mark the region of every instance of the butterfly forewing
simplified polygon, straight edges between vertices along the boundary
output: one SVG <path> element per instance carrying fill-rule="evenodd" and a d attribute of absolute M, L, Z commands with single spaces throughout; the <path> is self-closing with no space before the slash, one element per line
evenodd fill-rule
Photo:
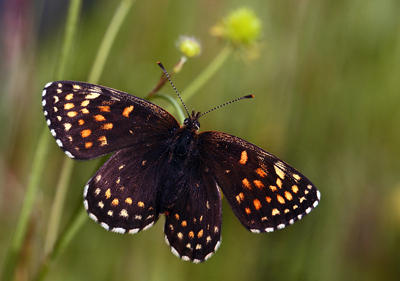
<path fill-rule="evenodd" d="M 200 138 L 203 145 L 201 153 L 205 155 L 209 166 L 214 171 L 214 175 L 235 214 L 246 228 L 254 232 L 268 232 L 282 228 L 300 219 L 311 211 L 319 203 L 320 193 L 309 180 L 295 169 L 278 158 L 256 146 L 235 136 L 219 132 L 205 132 L 200 134 Z"/>
<path fill-rule="evenodd" d="M 56 81 L 46 85 L 42 94 L 43 109 L 49 128 L 57 143 L 69 157 L 80 160 L 91 159 L 130 146 L 146 143 L 150 140 L 156 139 L 161 135 L 180 126 L 173 116 L 160 107 L 140 98 L 110 88 L 86 83 L 71 81 Z"/>

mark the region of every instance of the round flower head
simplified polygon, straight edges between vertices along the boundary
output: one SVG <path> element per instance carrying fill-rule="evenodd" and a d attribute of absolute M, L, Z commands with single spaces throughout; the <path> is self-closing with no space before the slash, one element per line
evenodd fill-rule
<path fill-rule="evenodd" d="M 178 47 L 183 54 L 187 57 L 194 57 L 200 55 L 201 51 L 201 46 L 198 40 L 193 37 L 185 36 L 181 36 L 178 42 Z"/>
<path fill-rule="evenodd" d="M 223 39 L 229 42 L 234 46 L 238 46 L 242 45 L 247 47 L 254 44 L 260 38 L 262 30 L 262 22 L 253 11 L 245 7 L 235 10 L 222 20 L 222 21 L 212 28 L 211 33 L 215 36 Z"/>

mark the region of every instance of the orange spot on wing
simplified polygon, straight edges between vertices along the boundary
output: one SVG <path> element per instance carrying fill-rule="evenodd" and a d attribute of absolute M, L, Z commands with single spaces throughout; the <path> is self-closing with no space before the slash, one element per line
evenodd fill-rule
<path fill-rule="evenodd" d="M 113 128 L 113 124 L 111 123 L 106 123 L 108 124 L 105 124 L 100 128 L 106 130 L 111 130 Z"/>
<path fill-rule="evenodd" d="M 190 231 L 188 235 L 188 237 L 192 239 L 193 237 L 194 239 L 194 232 L 192 231 Z"/>
<path fill-rule="evenodd" d="M 83 114 L 88 114 L 89 112 L 89 110 L 85 108 L 84 108 L 80 110 Z"/>
<path fill-rule="evenodd" d="M 266 199 L 267 203 L 270 203 L 271 202 L 271 198 L 267 196 Z"/>
<path fill-rule="evenodd" d="M 250 208 L 245 208 L 245 212 L 248 214 L 252 213 L 251 212 Z"/>
<path fill-rule="evenodd" d="M 285 202 L 284 198 L 278 194 L 277 197 L 277 199 L 280 204 L 284 204 Z"/>
<path fill-rule="evenodd" d="M 246 151 L 242 151 L 240 161 L 239 159 L 239 163 L 243 165 L 246 164 L 246 163 L 248 159 L 247 153 Z"/>
<path fill-rule="evenodd" d="M 72 112 L 68 112 L 67 115 L 69 117 L 73 117 L 77 115 L 78 113 L 75 111 L 70 111 Z"/>
<path fill-rule="evenodd" d="M 105 121 L 106 120 L 104 116 L 100 115 L 95 115 L 94 117 L 95 121 L 101 122 L 99 121 Z"/>
<path fill-rule="evenodd" d="M 249 189 L 252 189 L 251 185 L 247 178 L 244 178 L 242 181 L 243 186 Z"/>
<path fill-rule="evenodd" d="M 111 191 L 112 190 L 108 189 L 107 190 L 105 193 L 106 199 L 109 199 L 111 196 Z"/>
<path fill-rule="evenodd" d="M 259 168 L 258 169 L 257 168 L 255 172 L 260 176 L 263 177 L 267 176 L 267 174 L 263 169 Z"/>
<path fill-rule="evenodd" d="M 83 125 L 85 123 L 83 119 L 80 119 L 78 122 L 79 125 Z"/>
<path fill-rule="evenodd" d="M 101 145 L 102 146 L 107 145 L 107 140 L 105 136 L 102 136 L 97 140 L 101 142 L 100 146 Z"/>
<path fill-rule="evenodd" d="M 255 186 L 259 188 L 263 188 L 264 186 L 264 185 L 261 181 L 257 180 L 255 180 L 252 182 L 256 185 Z"/>
<path fill-rule="evenodd" d="M 269 186 L 269 187 L 272 192 L 273 190 L 273 192 L 277 191 L 277 187 L 272 185 Z"/>
<path fill-rule="evenodd" d="M 133 106 L 133 105 L 130 106 L 125 108 L 123 111 L 122 115 L 128 118 L 129 118 L 129 115 L 132 111 L 134 107 Z"/>
<path fill-rule="evenodd" d="M 293 185 L 292 187 L 292 191 L 295 193 L 297 193 L 299 190 L 297 185 Z"/>
<path fill-rule="evenodd" d="M 75 105 L 72 103 L 68 103 L 64 104 L 64 109 L 69 110 L 73 108 L 74 108 Z"/>
<path fill-rule="evenodd" d="M 285 192 L 285 196 L 287 200 L 291 201 L 293 198 L 292 194 L 290 192 L 286 191 Z"/>
<path fill-rule="evenodd" d="M 258 210 L 262 207 L 261 203 L 258 199 L 254 199 L 253 201 L 254 207 L 255 205 L 256 210 Z"/>
<path fill-rule="evenodd" d="M 85 144 L 85 148 L 89 148 L 92 147 L 93 143 L 91 142 L 86 142 Z"/>
<path fill-rule="evenodd" d="M 125 202 L 130 205 L 131 205 L 133 201 L 131 201 L 133 200 L 129 197 L 125 199 Z"/>
<path fill-rule="evenodd" d="M 272 211 L 272 214 L 273 216 L 281 214 L 280 213 L 280 211 L 278 209 L 274 208 Z"/>
<path fill-rule="evenodd" d="M 85 129 L 87 130 L 83 130 L 81 131 L 81 135 L 84 139 L 85 138 L 91 135 L 91 130 L 89 129 Z"/>
<path fill-rule="evenodd" d="M 119 204 L 119 201 L 116 197 L 111 203 L 111 205 L 116 206 Z"/>
<path fill-rule="evenodd" d="M 110 112 L 110 106 L 98 106 L 99 110 L 102 112 Z"/>
<path fill-rule="evenodd" d="M 198 238 L 201 238 L 203 235 L 203 230 L 200 230 L 197 235 Z"/>

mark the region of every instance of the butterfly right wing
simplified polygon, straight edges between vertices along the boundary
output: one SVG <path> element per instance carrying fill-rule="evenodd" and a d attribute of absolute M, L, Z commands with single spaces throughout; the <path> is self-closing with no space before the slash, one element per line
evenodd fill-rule
<path fill-rule="evenodd" d="M 110 157 L 108 161 L 104 164 L 88 182 L 84 190 L 84 204 L 89 216 L 107 230 L 120 233 L 129 233 L 133 234 L 148 228 L 154 224 L 160 215 L 160 208 L 157 203 L 157 186 L 161 185 L 162 176 L 165 172 L 167 159 L 165 152 L 165 145 L 161 143 L 151 146 L 143 146 L 126 148 L 120 150 Z"/>
<path fill-rule="evenodd" d="M 179 127 L 178 123 L 174 117 L 162 108 L 148 101 L 120 91 L 105 87 L 87 83 L 72 81 L 57 81 L 46 84 L 42 94 L 42 102 L 44 114 L 51 133 L 60 147 L 69 157 L 79 160 L 92 159 L 129 146 L 145 144 L 150 139 L 154 142 L 159 137 Z"/>

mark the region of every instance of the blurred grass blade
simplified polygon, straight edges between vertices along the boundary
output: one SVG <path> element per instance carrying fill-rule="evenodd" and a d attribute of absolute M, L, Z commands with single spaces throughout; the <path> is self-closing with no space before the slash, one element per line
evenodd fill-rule
<path fill-rule="evenodd" d="M 3 270 L 3 274 L 2 281 L 10 280 L 13 278 L 20 252 L 22 247 L 30 217 L 33 209 L 40 180 L 44 168 L 46 155 L 48 151 L 48 146 L 50 138 L 47 128 L 43 128 L 34 156 L 31 173 L 28 184 L 23 205 L 16 229 L 8 251 Z M 81 9 L 81 0 L 71 0 L 67 17 L 66 28 L 63 45 L 62 47 L 57 75 L 62 75 L 65 71 L 67 59 L 69 56 L 71 50 L 72 38 L 74 36 L 76 28 L 78 16 Z"/>

